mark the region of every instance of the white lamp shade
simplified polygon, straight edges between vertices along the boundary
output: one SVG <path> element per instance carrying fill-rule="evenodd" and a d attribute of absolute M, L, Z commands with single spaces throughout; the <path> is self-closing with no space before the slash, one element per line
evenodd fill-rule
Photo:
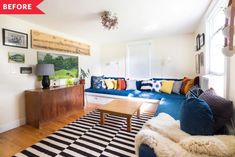
<path fill-rule="evenodd" d="M 37 64 L 36 67 L 36 75 L 41 76 L 50 76 L 55 74 L 54 69 L 54 64 Z"/>

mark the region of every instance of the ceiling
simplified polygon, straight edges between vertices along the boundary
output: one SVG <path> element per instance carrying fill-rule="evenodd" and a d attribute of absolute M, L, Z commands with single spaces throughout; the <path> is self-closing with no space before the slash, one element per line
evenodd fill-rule
<path fill-rule="evenodd" d="M 152 38 L 161 35 L 166 35 L 186 33 L 192 33 L 197 27 L 211 0 L 44 0 L 39 7 L 47 14 L 43 15 L 21 15 L 15 16 L 21 19 L 47 27 L 54 30 L 77 36 L 86 40 L 100 43 L 113 42 L 117 42 L 134 40 Z M 119 19 L 118 29 L 109 31 L 104 29 L 101 24 L 99 14 L 106 9 L 115 13 Z"/>

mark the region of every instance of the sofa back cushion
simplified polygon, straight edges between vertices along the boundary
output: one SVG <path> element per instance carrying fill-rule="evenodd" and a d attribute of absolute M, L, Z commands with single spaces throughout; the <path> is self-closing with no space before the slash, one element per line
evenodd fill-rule
<path fill-rule="evenodd" d="M 125 90 L 126 88 L 126 81 L 123 79 L 118 79 L 117 82 L 117 90 Z"/>
<path fill-rule="evenodd" d="M 180 120 L 180 126 L 182 130 L 192 135 L 213 135 L 214 131 L 214 120 L 212 112 L 208 104 L 203 100 L 196 98 L 188 98 L 190 99 L 186 99 L 183 104 L 181 109 Z"/>
<path fill-rule="evenodd" d="M 98 89 L 102 89 L 103 88 L 102 85 L 104 77 L 105 76 L 91 76 L 91 88 Z"/>
<path fill-rule="evenodd" d="M 154 80 L 145 80 L 141 81 L 141 86 L 140 90 L 145 91 L 152 91 L 153 81 Z"/>
<path fill-rule="evenodd" d="M 226 99 L 221 97 L 217 95 L 216 94 L 213 89 L 209 89 L 204 92 L 204 93 L 199 96 L 199 98 L 205 100 L 203 101 L 207 102 L 211 109 L 214 116 L 215 122 L 215 127 L 214 129 L 215 133 L 216 133 L 225 126 L 225 123 L 229 121 L 233 114 L 233 105 L 232 101 L 226 100 Z"/>
<path fill-rule="evenodd" d="M 173 87 L 172 92 L 176 94 L 180 94 L 180 90 L 182 85 L 182 81 L 174 81 L 174 83 Z"/>
<path fill-rule="evenodd" d="M 174 81 L 163 80 L 162 82 L 162 86 L 160 90 L 162 92 L 169 94 L 171 94 L 173 88 L 174 82 Z"/>
<path fill-rule="evenodd" d="M 136 90 L 137 89 L 136 86 L 136 80 L 126 80 L 126 86 L 127 84 L 126 90 Z"/>

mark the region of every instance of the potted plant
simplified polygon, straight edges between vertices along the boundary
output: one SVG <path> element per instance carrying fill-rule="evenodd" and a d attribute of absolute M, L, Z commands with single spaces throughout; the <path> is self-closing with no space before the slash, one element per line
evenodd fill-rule
<path fill-rule="evenodd" d="M 88 68 L 87 72 L 81 68 L 80 75 L 80 79 L 79 83 L 81 84 L 85 84 L 85 78 L 89 78 L 88 77 L 90 73 L 90 71 Z"/>

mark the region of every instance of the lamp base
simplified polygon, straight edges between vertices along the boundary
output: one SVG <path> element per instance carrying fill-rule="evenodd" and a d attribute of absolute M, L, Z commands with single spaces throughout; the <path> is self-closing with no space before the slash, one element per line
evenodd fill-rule
<path fill-rule="evenodd" d="M 47 89 L 50 88 L 50 80 L 48 75 L 44 75 L 46 76 L 43 76 L 42 83 L 43 89 Z"/>

